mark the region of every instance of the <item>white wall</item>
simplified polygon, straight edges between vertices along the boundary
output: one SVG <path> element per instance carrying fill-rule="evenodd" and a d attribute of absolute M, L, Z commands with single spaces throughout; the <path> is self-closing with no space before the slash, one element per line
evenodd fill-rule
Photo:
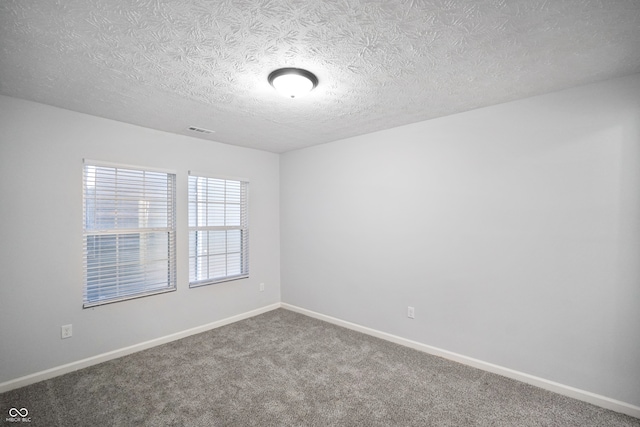
<path fill-rule="evenodd" d="M 282 301 L 413 340 L 640 406 L 640 75 L 628 77 L 291 152 L 282 156 L 164 133 L 0 95 L 0 383 L 51 368 L 219 320 L 280 301 L 280 277 L 282 273 Z M 176 170 L 178 177 L 178 291 L 89 309 L 82 309 L 82 158 Z M 249 279 L 188 290 L 186 183 L 188 169 L 251 179 L 251 275 Z M 73 323 L 74 337 L 60 340 L 60 325 Z M 405 318 L 408 304 L 416 307 L 416 320 Z M 267 283 L 265 292 L 258 292 L 259 282 Z"/>
<path fill-rule="evenodd" d="M 281 158 L 281 214 L 282 296 L 283 302 L 635 405 L 640 403 L 640 74 L 628 77 L 388 130 L 284 154 Z M 416 320 L 406 318 L 407 306 L 415 306 Z"/>
<path fill-rule="evenodd" d="M 279 155 L 242 148 L 147 129 L 8 97 L 0 98 L 0 383 L 96 355 L 206 324 L 280 301 L 279 262 Z M 82 158 L 173 170 L 177 171 L 178 291 L 82 310 Z M 250 179 L 250 278 L 196 289 L 188 289 L 187 178 L 188 170 Z M 60 340 L 60 325 L 73 323 L 73 338 Z M 264 292 L 258 292 L 261 281 L 267 286 Z"/>

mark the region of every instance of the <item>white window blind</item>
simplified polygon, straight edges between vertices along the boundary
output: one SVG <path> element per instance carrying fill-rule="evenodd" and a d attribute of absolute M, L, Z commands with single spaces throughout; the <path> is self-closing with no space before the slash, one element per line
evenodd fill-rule
<path fill-rule="evenodd" d="M 174 174 L 123 167 L 102 166 L 84 163 L 83 194 L 84 226 L 83 238 L 84 265 L 84 307 L 88 307 L 176 289 L 176 238 L 175 201 L 176 187 Z"/>
<path fill-rule="evenodd" d="M 220 179 L 189 175 L 189 281 L 191 287 L 248 277 L 249 271 L 249 259 L 248 242 L 249 238 L 248 219 L 248 182 L 236 180 Z"/>

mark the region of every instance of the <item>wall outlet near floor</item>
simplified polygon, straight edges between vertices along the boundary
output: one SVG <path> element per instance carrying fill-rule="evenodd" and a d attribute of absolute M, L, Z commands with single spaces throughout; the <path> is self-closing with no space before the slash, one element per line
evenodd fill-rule
<path fill-rule="evenodd" d="M 407 312 L 407 317 L 413 319 L 415 318 L 415 311 L 414 307 L 409 306 Z"/>
<path fill-rule="evenodd" d="M 265 287 L 264 283 L 260 283 L 259 286 L 259 290 L 260 292 L 264 291 Z"/>
<path fill-rule="evenodd" d="M 70 323 L 69 325 L 65 325 L 61 326 L 61 339 L 63 339 L 70 338 L 72 335 L 72 326 Z"/>

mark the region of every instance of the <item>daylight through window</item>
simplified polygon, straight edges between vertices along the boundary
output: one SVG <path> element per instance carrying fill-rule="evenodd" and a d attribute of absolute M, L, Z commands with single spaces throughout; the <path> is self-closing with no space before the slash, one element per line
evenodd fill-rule
<path fill-rule="evenodd" d="M 84 307 L 88 307 L 176 289 L 175 193 L 176 189 L 174 174 L 123 167 L 103 166 L 85 163 L 83 185 L 84 228 L 83 237 L 84 267 Z"/>
<path fill-rule="evenodd" d="M 248 277 L 249 270 L 248 249 L 248 183 L 244 181 L 212 178 L 189 175 L 189 281 L 191 287 Z"/>

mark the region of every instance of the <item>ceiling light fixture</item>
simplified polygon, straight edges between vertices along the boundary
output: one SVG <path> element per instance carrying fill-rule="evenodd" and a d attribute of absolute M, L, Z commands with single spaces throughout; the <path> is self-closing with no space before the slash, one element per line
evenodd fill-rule
<path fill-rule="evenodd" d="M 292 68 L 282 68 L 274 71 L 269 74 L 268 79 L 269 83 L 280 93 L 287 97 L 294 98 L 300 97 L 306 94 L 315 88 L 318 83 L 317 77 L 312 73 L 304 69 Z"/>

